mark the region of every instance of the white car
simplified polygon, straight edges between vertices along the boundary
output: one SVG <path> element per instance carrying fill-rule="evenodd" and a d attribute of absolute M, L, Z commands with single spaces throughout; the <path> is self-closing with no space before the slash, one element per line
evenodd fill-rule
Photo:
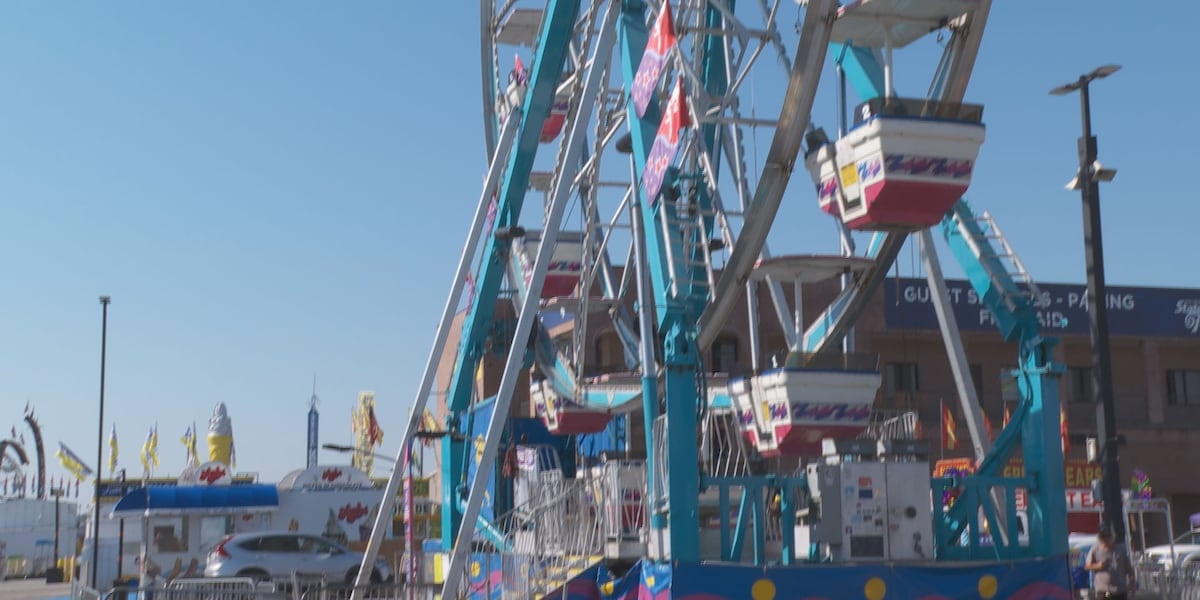
<path fill-rule="evenodd" d="M 292 573 L 319 574 L 332 581 L 354 582 L 363 558 L 361 554 L 323 537 L 289 532 L 258 532 L 227 536 L 208 554 L 205 577 L 249 577 L 259 580 L 288 578 Z M 370 578 L 372 583 L 389 582 L 393 575 L 385 561 L 378 560 Z"/>
<path fill-rule="evenodd" d="M 1171 556 L 1172 546 L 1168 544 L 1160 545 L 1147 548 L 1143 554 L 1145 560 L 1160 564 L 1167 568 L 1184 567 L 1195 564 L 1200 564 L 1200 528 L 1194 528 L 1176 538 L 1174 542 L 1174 561 Z"/>

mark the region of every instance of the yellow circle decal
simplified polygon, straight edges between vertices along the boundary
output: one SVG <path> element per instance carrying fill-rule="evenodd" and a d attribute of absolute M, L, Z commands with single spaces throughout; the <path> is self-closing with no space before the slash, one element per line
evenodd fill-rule
<path fill-rule="evenodd" d="M 986 600 L 993 598 L 997 594 L 998 588 L 998 582 L 995 576 L 989 575 L 985 575 L 978 581 L 978 592 L 980 596 Z"/>
<path fill-rule="evenodd" d="M 601 593 L 607 595 L 611 595 L 614 591 L 614 582 L 610 581 L 605 583 L 601 587 Z"/>
<path fill-rule="evenodd" d="M 864 588 L 864 594 L 867 600 L 881 600 L 885 597 L 886 591 L 886 585 L 884 581 L 877 577 L 875 577 L 868 580 Z"/>
<path fill-rule="evenodd" d="M 753 584 L 751 591 L 752 600 L 774 600 L 776 593 L 776 586 L 770 579 L 760 579 Z"/>
<path fill-rule="evenodd" d="M 472 578 L 476 578 L 480 576 L 481 570 L 481 566 L 479 562 L 472 562 L 470 566 L 470 572 Z"/>
<path fill-rule="evenodd" d="M 647 587 L 653 587 L 655 583 L 655 579 L 653 575 L 648 575 L 645 580 Z"/>

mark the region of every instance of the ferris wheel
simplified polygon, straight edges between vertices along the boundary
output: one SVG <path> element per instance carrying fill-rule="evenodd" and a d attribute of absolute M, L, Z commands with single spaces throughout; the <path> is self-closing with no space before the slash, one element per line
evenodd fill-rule
<path fill-rule="evenodd" d="M 446 478 L 461 497 L 446 506 L 458 530 L 449 570 L 458 574 L 477 528 L 486 537 L 496 528 L 479 513 L 491 463 L 495 460 L 519 375 L 533 356 L 530 400 L 551 434 L 582 434 L 604 430 L 614 413 L 643 411 L 649 494 L 671 517 L 672 560 L 695 560 L 694 518 L 701 474 L 692 465 L 701 451 L 694 436 L 665 435 L 670 431 L 701 431 L 701 419 L 712 408 L 736 411 L 745 435 L 764 456 L 796 450 L 798 446 L 755 441 L 753 429 L 777 418 L 773 406 L 755 400 L 765 382 L 726 380 L 703 359 L 743 298 L 748 306 L 752 372 L 763 369 L 756 294 L 765 289 L 792 363 L 829 353 L 845 335 L 911 233 L 925 233 L 963 192 L 983 134 L 977 115 L 962 101 L 990 4 L 976 0 L 861 0 L 840 7 L 835 0 L 733 2 L 729 1 L 481 0 L 480 24 L 482 124 L 489 166 L 405 437 L 413 436 L 443 356 L 453 356 L 454 367 L 445 394 L 451 430 L 474 418 L 476 375 L 487 352 L 506 355 L 495 403 L 475 438 L 447 462 Z M 774 257 L 766 241 L 786 190 L 810 199 L 842 225 L 841 246 L 826 256 Z M 853 63 L 869 89 L 856 109 L 854 127 L 841 126 L 834 140 L 811 126 L 810 119 L 823 67 L 834 47 L 838 66 Z M 947 26 L 954 32 L 925 99 L 898 99 L 892 81 L 892 51 Z M 844 291 L 806 330 L 799 307 L 801 285 L 844 275 Z M 511 301 L 516 325 L 496 336 L 497 306 Z M 937 200 L 914 208 L 901 201 L 915 191 Z M 931 147 L 943 152 L 939 163 L 894 156 L 920 156 Z M 856 257 L 851 230 L 873 235 Z M 879 383 L 859 381 L 868 403 Z M 450 328 L 460 327 L 457 350 L 449 348 Z M 509 348 L 488 346 L 500 338 L 515 340 Z M 507 544 L 498 531 L 490 543 L 502 549 Z M 597 330 L 613 344 L 592 344 Z M 783 283 L 793 284 L 790 306 Z M 808 416 L 789 410 L 783 419 Z M 525 207 L 541 195 L 542 207 Z"/>

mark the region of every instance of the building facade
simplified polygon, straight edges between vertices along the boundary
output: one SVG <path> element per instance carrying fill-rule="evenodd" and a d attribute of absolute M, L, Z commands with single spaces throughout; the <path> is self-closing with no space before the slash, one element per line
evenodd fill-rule
<path fill-rule="evenodd" d="M 1118 432 L 1126 441 L 1119 451 L 1123 485 L 1127 488 L 1135 468 L 1147 473 L 1155 495 L 1171 500 L 1176 532 L 1187 528 L 1187 516 L 1200 509 L 1200 289 L 1109 287 L 1108 301 L 1114 392 Z M 855 351 L 877 354 L 883 378 L 875 403 L 876 409 L 915 410 L 937 459 L 970 457 L 971 449 L 946 348 L 924 279 L 888 278 L 856 322 L 851 335 Z M 1097 406 L 1092 396 L 1090 331 L 1084 284 L 1044 284 L 1039 286 L 1038 309 L 1043 335 L 1059 338 L 1054 359 L 1063 369 L 1058 381 L 1070 434 L 1067 456 L 1072 465 L 1086 461 L 1085 438 L 1096 434 Z M 978 398 L 996 434 L 1020 397 L 1012 374 L 1018 359 L 1016 344 L 1003 341 L 991 315 L 965 281 L 950 280 L 948 290 Z M 738 376 L 754 372 L 747 304 L 744 298 L 704 357 L 709 371 Z M 476 396 L 488 398 L 498 390 L 507 344 L 515 325 L 515 313 L 507 300 L 498 305 L 495 333 L 476 376 Z M 603 313 L 590 316 L 585 371 L 590 374 L 626 372 L 619 339 Z M 758 371 L 782 365 L 787 352 L 786 337 L 764 284 L 760 285 L 758 307 L 760 339 Z M 807 327 L 839 293 L 837 279 L 802 287 L 802 317 Z M 948 406 L 958 423 L 958 448 L 942 448 L 941 407 Z M 526 372 L 518 383 L 512 409 L 513 416 L 532 417 Z M 628 423 L 627 438 L 632 456 L 639 455 L 642 421 L 636 414 Z M 1091 469 L 1069 476 L 1068 488 L 1089 488 Z M 439 369 L 439 390 L 446 390 L 454 361 L 450 354 Z M 552 331 L 559 339 L 571 339 L 570 319 Z M 1147 532 L 1161 539 L 1165 527 L 1147 522 Z M 784 285 L 784 294 L 791 307 L 791 285 Z M 457 330 L 452 336 L 450 348 L 457 347 Z M 438 403 L 444 416 L 444 395 Z"/>

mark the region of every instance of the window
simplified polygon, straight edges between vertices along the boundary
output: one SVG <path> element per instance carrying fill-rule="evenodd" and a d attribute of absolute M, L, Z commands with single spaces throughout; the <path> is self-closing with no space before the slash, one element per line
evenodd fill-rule
<path fill-rule="evenodd" d="M 735 373 L 738 368 L 738 342 L 736 337 L 726 334 L 722 334 L 717 337 L 711 349 L 711 369 L 714 372 L 725 373 Z"/>
<path fill-rule="evenodd" d="M 171 553 L 187 551 L 188 547 L 187 539 L 188 533 L 185 521 L 180 518 L 169 518 L 165 519 L 155 519 L 151 524 L 151 530 L 153 534 L 153 543 L 157 552 Z"/>
<path fill-rule="evenodd" d="M 918 369 L 916 363 L 888 363 L 885 370 L 885 390 L 888 396 L 892 397 L 899 393 L 904 393 L 912 395 L 919 390 L 919 382 Z"/>
<path fill-rule="evenodd" d="M 1200 405 L 1200 370 L 1167 370 L 1167 402 L 1171 405 Z"/>
<path fill-rule="evenodd" d="M 337 554 L 335 547 L 331 545 L 327 542 L 313 537 L 300 537 L 299 542 L 300 552 L 310 554 Z"/>
<path fill-rule="evenodd" d="M 1010 365 L 1002 368 L 1000 372 L 1000 383 L 1002 403 L 1019 402 L 1020 396 L 1019 385 L 1015 375 L 1016 365 Z"/>
<path fill-rule="evenodd" d="M 1068 367 L 1066 375 L 1066 389 L 1069 401 L 1073 403 L 1090 403 L 1094 402 L 1091 367 Z"/>
<path fill-rule="evenodd" d="M 270 536 L 260 539 L 257 550 L 262 552 L 283 553 L 297 553 L 299 550 L 298 541 L 295 536 Z"/>
<path fill-rule="evenodd" d="M 616 331 L 610 330 L 602 333 L 594 339 L 594 355 L 588 362 L 593 363 L 598 373 L 605 373 L 622 372 L 627 370 L 625 363 L 624 350 L 619 336 Z"/>
<path fill-rule="evenodd" d="M 200 523 L 200 548 L 205 551 L 209 550 L 222 540 L 227 535 L 233 532 L 232 522 L 232 518 L 227 516 L 206 516 L 201 518 Z"/>

